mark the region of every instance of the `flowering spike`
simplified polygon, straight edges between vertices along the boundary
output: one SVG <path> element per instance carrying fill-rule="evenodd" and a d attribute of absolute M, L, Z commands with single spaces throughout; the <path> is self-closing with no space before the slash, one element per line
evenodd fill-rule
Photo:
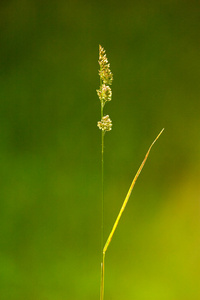
<path fill-rule="evenodd" d="M 107 116 L 103 116 L 103 110 L 105 103 L 111 101 L 112 97 L 112 91 L 110 85 L 112 84 L 113 76 L 113 75 L 110 69 L 110 63 L 109 63 L 106 55 L 105 50 L 100 44 L 99 47 L 99 60 L 98 60 L 100 68 L 99 70 L 100 82 L 100 87 L 97 91 L 97 94 L 100 100 L 101 106 L 101 121 L 98 122 L 97 125 L 102 131 L 110 131 L 112 128 L 112 122 L 109 117 L 107 114 Z"/>

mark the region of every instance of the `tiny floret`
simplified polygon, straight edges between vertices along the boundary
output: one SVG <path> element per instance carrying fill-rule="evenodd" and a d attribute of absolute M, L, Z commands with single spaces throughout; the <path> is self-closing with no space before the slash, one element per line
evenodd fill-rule
<path fill-rule="evenodd" d="M 102 120 L 97 123 L 97 125 L 99 128 L 100 129 L 103 131 L 111 131 L 112 127 L 112 122 L 110 118 L 109 119 L 109 115 L 107 115 L 103 117 Z"/>

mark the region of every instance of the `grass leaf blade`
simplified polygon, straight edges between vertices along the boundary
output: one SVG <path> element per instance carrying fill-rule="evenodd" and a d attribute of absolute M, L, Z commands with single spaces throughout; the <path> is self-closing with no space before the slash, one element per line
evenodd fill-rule
<path fill-rule="evenodd" d="M 146 161 L 151 150 L 151 149 L 160 136 L 164 130 L 164 128 L 163 128 L 156 138 L 152 143 L 147 152 L 144 159 L 141 164 L 133 180 L 126 196 L 119 213 L 114 224 L 112 229 L 110 233 L 103 249 L 103 253 L 105 254 L 109 245 L 111 241 L 115 231 L 118 225 L 120 219 L 125 208 L 127 204 L 131 194 L 134 186 L 143 168 Z"/>

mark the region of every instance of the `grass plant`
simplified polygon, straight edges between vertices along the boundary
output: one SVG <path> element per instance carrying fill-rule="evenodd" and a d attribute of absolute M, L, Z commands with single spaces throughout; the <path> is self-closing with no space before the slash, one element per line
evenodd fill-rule
<path fill-rule="evenodd" d="M 110 69 L 110 65 L 107 58 L 104 48 L 99 44 L 99 62 L 100 70 L 99 68 L 100 83 L 100 87 L 97 91 L 98 96 L 100 100 L 101 108 L 101 121 L 98 122 L 97 125 L 101 131 L 101 162 L 102 184 L 102 203 L 101 234 L 101 248 L 102 252 L 101 271 L 100 296 L 100 300 L 104 300 L 104 282 L 105 260 L 105 255 L 108 248 L 118 225 L 120 219 L 125 208 L 127 204 L 136 181 L 139 176 L 151 150 L 151 149 L 164 130 L 164 128 L 162 129 L 150 146 L 133 180 L 125 198 L 122 205 L 118 215 L 115 221 L 111 231 L 104 245 L 104 229 L 103 225 L 104 221 L 104 164 L 104 137 L 106 132 L 112 130 L 112 122 L 108 114 L 104 116 L 104 107 L 107 101 L 111 101 L 112 95 L 111 85 L 113 80 L 113 75 Z"/>

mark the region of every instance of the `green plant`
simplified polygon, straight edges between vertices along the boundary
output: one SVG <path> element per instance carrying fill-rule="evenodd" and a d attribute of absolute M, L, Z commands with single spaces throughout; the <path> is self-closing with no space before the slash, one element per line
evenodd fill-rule
<path fill-rule="evenodd" d="M 101 169 L 102 175 L 102 202 L 101 239 L 102 258 L 101 265 L 101 273 L 100 296 L 100 300 L 104 300 L 104 281 L 105 259 L 105 255 L 112 238 L 117 227 L 120 219 L 130 197 L 132 191 L 137 179 L 140 174 L 145 163 L 147 159 L 151 149 L 154 144 L 163 132 L 164 128 L 161 131 L 152 143 L 149 148 L 133 180 L 126 196 L 123 203 L 119 213 L 115 221 L 111 231 L 104 245 L 103 230 L 104 200 L 104 136 L 106 132 L 112 130 L 112 122 L 109 115 L 104 116 L 104 107 L 106 102 L 111 101 L 112 95 L 112 91 L 110 87 L 112 83 L 113 77 L 104 48 L 99 45 L 99 63 L 100 67 L 99 71 L 100 81 L 100 87 L 97 91 L 98 96 L 100 100 L 101 108 L 101 121 L 98 122 L 97 125 L 101 131 L 101 136 L 102 170 Z"/>

